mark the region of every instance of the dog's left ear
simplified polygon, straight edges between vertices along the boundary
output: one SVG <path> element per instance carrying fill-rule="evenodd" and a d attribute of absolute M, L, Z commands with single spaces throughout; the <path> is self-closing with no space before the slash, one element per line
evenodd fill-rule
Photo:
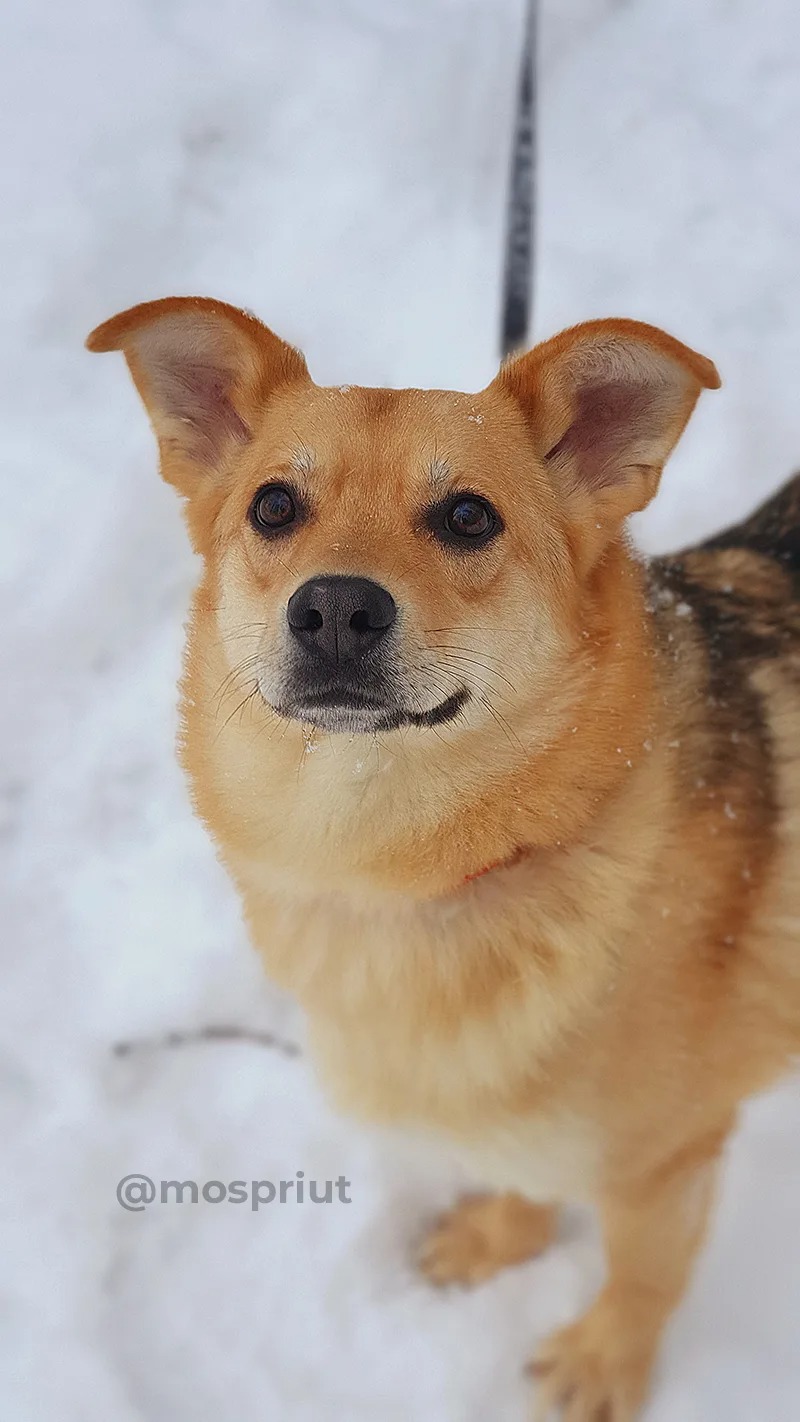
<path fill-rule="evenodd" d="M 505 364 L 493 384 L 509 393 L 519 405 L 542 460 L 578 521 L 591 521 L 608 533 L 630 513 L 645 507 L 657 490 L 662 469 L 680 436 L 703 388 L 717 388 L 721 381 L 713 363 L 654 326 L 630 320 L 595 320 L 573 327 Z"/>
<path fill-rule="evenodd" d="M 221 469 L 232 452 L 246 444 L 270 394 L 282 384 L 310 381 L 303 356 L 249 313 L 214 299 L 176 297 L 145 303 L 117 315 L 94 330 L 85 343 L 93 352 L 122 351 L 159 441 L 162 476 L 189 497 L 207 486 L 210 477 Z"/>

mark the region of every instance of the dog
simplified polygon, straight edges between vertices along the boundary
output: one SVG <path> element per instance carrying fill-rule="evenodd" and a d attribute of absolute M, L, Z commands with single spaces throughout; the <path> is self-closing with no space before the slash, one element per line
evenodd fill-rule
<path fill-rule="evenodd" d="M 590 320 L 508 360 L 481 393 L 316 386 L 301 355 L 248 313 L 208 299 L 172 298 L 133 307 L 93 331 L 90 350 L 122 350 L 159 440 L 162 475 L 183 495 L 191 542 L 204 562 L 188 625 L 179 749 L 195 803 L 240 894 L 251 935 L 270 975 L 307 1009 L 311 1053 L 335 1104 L 360 1118 L 439 1140 L 495 1192 L 465 1199 L 429 1234 L 419 1261 L 432 1281 L 474 1283 L 543 1249 L 554 1235 L 559 1202 L 590 1201 L 600 1210 L 608 1280 L 587 1315 L 549 1339 L 533 1359 L 540 1417 L 562 1407 L 568 1422 L 629 1422 L 643 1405 L 664 1325 L 682 1296 L 707 1228 L 720 1161 L 741 1102 L 783 1074 L 800 1048 L 800 532 L 800 478 L 745 523 L 682 555 L 645 562 L 630 549 L 625 519 L 648 504 L 701 391 L 720 385 L 714 364 L 660 330 L 632 320 Z"/>

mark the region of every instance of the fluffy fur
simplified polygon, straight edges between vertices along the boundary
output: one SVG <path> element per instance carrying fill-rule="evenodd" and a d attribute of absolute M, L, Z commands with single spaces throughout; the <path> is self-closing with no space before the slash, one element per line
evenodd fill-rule
<path fill-rule="evenodd" d="M 800 1048 L 800 781 L 798 600 L 800 484 L 796 481 L 748 523 L 681 557 L 642 564 L 625 541 L 624 517 L 648 502 L 701 389 L 719 384 L 712 364 L 656 329 L 627 321 L 588 322 L 513 360 L 482 393 L 316 387 L 301 356 L 252 317 L 216 302 L 175 298 L 126 311 L 91 335 L 92 350 L 123 349 L 159 439 L 163 475 L 185 495 L 189 529 L 204 568 L 191 608 L 183 682 L 181 754 L 198 808 L 240 892 L 253 940 L 270 975 L 305 1004 L 316 1065 L 336 1104 L 361 1118 L 438 1136 L 502 1194 L 465 1202 L 432 1233 L 420 1260 L 434 1282 L 475 1281 L 542 1248 L 552 1235 L 556 1202 L 581 1198 L 598 1205 L 606 1242 L 609 1280 L 588 1315 L 547 1342 L 535 1361 L 540 1411 L 562 1404 L 569 1422 L 629 1422 L 643 1400 L 663 1325 L 682 1294 L 706 1228 L 718 1160 L 742 1099 L 773 1081 Z M 390 589 L 401 611 L 392 664 L 396 686 L 419 713 L 462 689 L 468 698 L 454 721 L 366 734 L 317 730 L 274 711 L 287 660 L 286 601 L 305 580 L 322 573 L 360 574 Z M 465 488 L 492 501 L 504 530 L 477 552 L 449 549 L 429 533 L 423 513 L 435 500 Z M 309 516 L 279 538 L 263 539 L 247 518 L 255 491 L 272 479 L 297 489 Z"/>

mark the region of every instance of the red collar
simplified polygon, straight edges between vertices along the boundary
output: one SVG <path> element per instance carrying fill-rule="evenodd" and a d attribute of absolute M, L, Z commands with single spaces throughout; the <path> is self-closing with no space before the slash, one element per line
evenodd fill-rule
<path fill-rule="evenodd" d="M 508 856 L 491 862 L 479 869 L 465 876 L 459 887 L 463 887 L 499 868 L 510 867 L 521 859 L 526 852 L 523 848 L 519 847 Z"/>

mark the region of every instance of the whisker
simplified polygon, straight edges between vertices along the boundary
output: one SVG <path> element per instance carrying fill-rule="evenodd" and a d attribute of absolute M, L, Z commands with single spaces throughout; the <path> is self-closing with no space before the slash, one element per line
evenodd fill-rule
<path fill-rule="evenodd" d="M 231 632 L 221 634 L 220 640 L 225 643 L 238 639 L 244 636 L 251 635 L 253 631 L 264 631 L 269 629 L 269 623 L 251 623 L 249 624 L 242 624 Z"/>
<path fill-rule="evenodd" d="M 459 650 L 482 655 L 487 655 L 492 660 L 503 661 L 504 659 L 498 656 L 493 656 L 489 653 L 485 653 L 483 648 L 478 646 L 465 646 L 448 642 L 446 643 L 430 643 L 429 646 L 435 648 Z"/>
<path fill-rule="evenodd" d="M 230 714 L 220 728 L 215 738 L 215 743 L 238 711 L 242 711 L 246 704 L 252 700 L 254 696 L 258 694 L 258 685 L 255 681 L 252 688 L 247 694 L 239 703 Z"/>
<path fill-rule="evenodd" d="M 471 634 L 497 636 L 498 631 L 497 627 L 466 626 L 441 627 L 430 629 L 422 629 L 423 635 L 433 635 L 454 633 L 463 636 L 470 636 Z M 530 628 L 509 628 L 504 624 L 503 631 L 519 636 L 523 636 L 530 632 Z"/>
<path fill-rule="evenodd" d="M 225 697 L 247 673 L 252 671 L 259 661 L 258 656 L 252 656 L 242 660 L 230 671 L 226 674 L 213 698 L 216 703 L 215 715 L 218 715 Z"/>
<path fill-rule="evenodd" d="M 494 708 L 488 696 L 479 693 L 478 698 L 492 717 L 504 732 L 511 744 L 516 746 L 523 754 L 527 753 L 525 747 L 520 739 L 510 726 L 506 719 Z"/>
<path fill-rule="evenodd" d="M 518 688 L 507 676 L 491 667 L 486 666 L 482 660 L 475 658 L 471 658 L 463 654 L 451 653 L 445 653 L 443 660 L 447 663 L 463 664 L 467 666 L 476 667 L 482 671 L 488 676 L 494 677 L 503 682 L 516 694 Z"/>
<path fill-rule="evenodd" d="M 490 693 L 493 689 L 472 674 L 471 680 L 478 683 L 479 690 L 475 692 L 477 698 L 499 726 L 511 744 L 515 744 L 523 754 L 527 753 L 524 745 L 506 719 L 496 708 L 492 701 Z M 473 664 L 480 666 L 487 676 L 499 676 L 499 674 L 484 666 L 479 661 Z M 455 656 L 445 659 L 459 663 L 468 662 L 467 658 L 460 656 Z M 501 679 L 506 680 L 512 691 L 517 691 L 514 686 L 506 677 Z"/>

